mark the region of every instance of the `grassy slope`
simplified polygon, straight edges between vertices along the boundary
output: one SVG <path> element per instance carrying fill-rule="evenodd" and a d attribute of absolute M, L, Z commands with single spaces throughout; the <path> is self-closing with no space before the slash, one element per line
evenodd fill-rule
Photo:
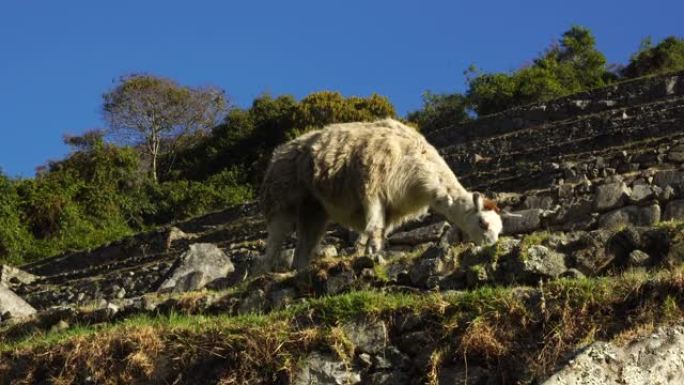
<path fill-rule="evenodd" d="M 642 270 L 629 272 L 617 277 L 559 280 L 538 288 L 518 288 L 484 287 L 473 291 L 449 293 L 404 294 L 363 291 L 307 300 L 290 308 L 265 315 L 251 315 L 234 317 L 173 314 L 164 316 L 138 316 L 113 325 L 77 326 L 61 332 L 43 333 L 0 344 L 0 383 L 52 383 L 56 384 L 83 383 L 88 377 L 95 383 L 119 384 L 148 383 L 271 383 L 291 376 L 299 359 L 312 350 L 329 350 L 345 359 L 352 357 L 354 348 L 337 326 L 359 316 L 385 320 L 389 326 L 392 343 L 400 341 L 397 319 L 415 313 L 421 320 L 418 330 L 428 332 L 430 355 L 421 374 L 428 383 L 443 362 L 478 363 L 502 373 L 515 373 L 516 380 L 542 378 L 576 348 L 596 340 L 624 340 L 653 329 L 654 325 L 671 322 L 680 318 L 684 304 L 684 269 L 677 268 L 671 271 L 647 272 Z"/>

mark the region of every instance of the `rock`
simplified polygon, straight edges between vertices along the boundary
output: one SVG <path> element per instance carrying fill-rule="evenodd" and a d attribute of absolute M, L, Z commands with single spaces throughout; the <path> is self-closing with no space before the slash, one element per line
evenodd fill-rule
<path fill-rule="evenodd" d="M 329 385 L 351 385 L 361 383 L 361 377 L 359 373 L 351 368 L 345 363 L 329 354 L 315 352 L 304 358 L 299 368 L 294 377 L 292 385 L 308 385 L 312 384 Z"/>
<path fill-rule="evenodd" d="M 255 289 L 257 290 L 253 290 L 245 297 L 241 301 L 237 311 L 239 315 L 250 314 L 259 314 L 264 312 L 267 305 L 267 301 L 265 297 L 264 291 L 260 289 Z"/>
<path fill-rule="evenodd" d="M 623 265 L 626 263 L 631 252 L 640 247 L 641 243 L 641 234 L 633 227 L 628 227 L 612 235 L 606 243 L 606 253 L 612 255 L 614 260 L 618 261 L 618 263 Z"/>
<path fill-rule="evenodd" d="M 36 313 L 36 311 L 33 307 L 12 291 L 3 285 L 0 285 L 0 315 L 3 320 L 9 318 L 19 319 L 30 316 Z"/>
<path fill-rule="evenodd" d="M 653 187 L 649 185 L 645 184 L 638 184 L 633 186 L 629 195 L 629 201 L 633 203 L 639 203 L 651 199 L 655 198 L 655 192 Z"/>
<path fill-rule="evenodd" d="M 670 220 L 680 220 L 684 219 L 684 199 L 679 200 L 674 200 L 668 203 L 665 207 L 663 215 L 663 220 L 667 221 Z"/>
<path fill-rule="evenodd" d="M 421 258 L 411 267 L 409 273 L 411 282 L 414 286 L 425 287 L 428 280 L 431 276 L 439 275 L 444 273 L 446 269 L 446 265 L 440 257 L 433 257 L 431 258 Z"/>
<path fill-rule="evenodd" d="M 587 228 L 592 220 L 591 216 L 593 209 L 593 202 L 588 199 L 579 199 L 567 204 L 563 205 L 557 213 L 551 217 L 551 222 L 555 224 L 560 225 L 565 229 L 572 230 Z"/>
<path fill-rule="evenodd" d="M 390 372 L 378 372 L 372 373 L 369 377 L 368 384 L 373 385 L 406 385 L 411 384 L 410 377 L 408 373 L 399 371 L 392 371 Z"/>
<path fill-rule="evenodd" d="M 503 234 L 511 234 L 528 233 L 540 228 L 541 222 L 541 215 L 544 210 L 538 209 L 528 209 L 514 212 L 515 216 L 502 216 L 503 228 Z"/>
<path fill-rule="evenodd" d="M 375 261 L 373 257 L 373 256 L 364 255 L 358 257 L 354 259 L 353 263 L 353 267 L 354 269 L 359 271 L 363 269 L 369 268 L 373 269 L 375 265 Z"/>
<path fill-rule="evenodd" d="M 575 247 L 577 248 L 572 257 L 575 262 L 575 267 L 584 274 L 588 276 L 594 276 L 602 273 L 614 260 L 616 256 L 612 253 L 607 253 L 605 249 L 606 242 L 610 239 L 611 233 L 605 230 L 596 230 L 591 232 L 582 234 L 576 242 Z"/>
<path fill-rule="evenodd" d="M 358 360 L 365 370 L 366 369 L 370 368 L 372 365 L 372 356 L 366 353 L 362 353 L 357 356 Z"/>
<path fill-rule="evenodd" d="M 661 213 L 660 207 L 656 204 L 642 207 L 640 206 L 628 206 L 606 213 L 599 218 L 599 228 L 616 228 L 627 225 L 642 226 L 650 226 L 660 221 Z"/>
<path fill-rule="evenodd" d="M 662 328 L 650 336 L 627 344 L 622 348 L 606 342 L 596 342 L 581 351 L 566 365 L 544 382 L 543 385 L 584 384 L 588 385 L 611 384 L 643 385 L 658 384 L 684 384 L 684 328 L 680 326 Z"/>
<path fill-rule="evenodd" d="M 657 172 L 654 176 L 653 183 L 658 186 L 662 188 L 666 188 L 668 186 L 672 187 L 677 194 L 681 194 L 684 193 L 684 171 L 672 170 L 663 170 Z"/>
<path fill-rule="evenodd" d="M 336 247 L 332 245 L 326 245 L 321 247 L 318 251 L 318 253 L 319 257 L 323 259 L 334 258 L 338 256 L 338 252 Z"/>
<path fill-rule="evenodd" d="M 551 250 L 545 246 L 541 245 L 531 245 L 520 257 L 520 267 L 522 275 L 532 282 L 536 282 L 540 279 L 544 279 L 555 278 L 567 270 L 565 263 L 565 255 Z"/>
<path fill-rule="evenodd" d="M 189 250 L 182 254 L 178 259 L 166 278 L 159 287 L 158 291 L 162 291 L 182 292 L 196 290 L 203 288 L 208 283 L 216 279 L 225 277 L 235 269 L 231 260 L 223 251 L 213 244 L 203 243 L 190 245 Z"/>
<path fill-rule="evenodd" d="M 640 267 L 647 266 L 652 258 L 648 254 L 638 249 L 636 249 L 629 253 L 628 260 L 628 265 L 634 267 Z"/>
<path fill-rule="evenodd" d="M 675 191 L 674 190 L 671 186 L 667 186 L 663 188 L 657 187 L 659 186 L 654 186 L 654 189 L 657 188 L 656 193 L 657 199 L 661 201 L 668 201 L 672 199 L 675 195 Z"/>
<path fill-rule="evenodd" d="M 120 308 L 116 305 L 108 302 L 105 307 L 96 310 L 91 313 L 89 318 L 90 322 L 95 323 L 105 322 L 110 320 L 119 312 Z"/>
<path fill-rule="evenodd" d="M 549 210 L 553 208 L 555 202 L 552 197 L 548 196 L 540 196 L 528 195 L 530 196 L 525 196 L 524 200 L 522 204 L 522 209 L 536 209 Z"/>
<path fill-rule="evenodd" d="M 191 240 L 197 238 L 197 234 L 188 234 L 184 232 L 180 229 L 174 226 L 167 231 L 166 240 L 165 244 L 166 250 L 171 250 L 176 242 L 180 241 L 186 241 Z"/>
<path fill-rule="evenodd" d="M 582 272 L 577 269 L 573 268 L 570 268 L 561 274 L 559 277 L 563 278 L 576 279 L 580 279 L 585 277 L 585 276 Z"/>
<path fill-rule="evenodd" d="M 345 270 L 337 274 L 328 277 L 325 283 L 326 291 L 327 294 L 332 295 L 340 293 L 346 290 L 351 287 L 354 282 L 355 275 L 352 271 Z"/>
<path fill-rule="evenodd" d="M 350 322 L 343 325 L 342 328 L 346 336 L 353 344 L 358 352 L 372 354 L 376 354 L 386 349 L 388 337 L 386 324 L 382 321 L 376 321 L 358 320 L 360 321 Z"/>
<path fill-rule="evenodd" d="M 414 246 L 425 243 L 439 240 L 443 233 L 449 229 L 450 227 L 449 223 L 445 221 L 441 221 L 433 224 L 408 231 L 400 232 L 391 235 L 388 239 L 389 243 L 394 244 L 401 244 Z"/>
<path fill-rule="evenodd" d="M 600 211 L 604 211 L 621 206 L 629 195 L 630 191 L 625 183 L 611 183 L 597 186 L 594 196 L 594 208 Z"/>
<path fill-rule="evenodd" d="M 676 162 L 680 163 L 684 162 L 684 149 L 680 148 L 682 147 L 680 146 L 677 151 L 674 150 L 669 153 L 667 159 L 672 162 Z"/>
<path fill-rule="evenodd" d="M 0 283 L 9 288 L 12 284 L 22 283 L 20 284 L 28 284 L 32 283 L 38 279 L 39 277 L 12 266 L 6 265 L 0 265 Z"/>
<path fill-rule="evenodd" d="M 274 290 L 269 293 L 269 297 L 271 304 L 272 309 L 280 309 L 284 308 L 293 303 L 296 297 L 297 291 L 293 288 L 288 287 L 278 290 Z"/>
<path fill-rule="evenodd" d="M 54 333 L 66 330 L 70 327 L 69 323 L 64 320 L 59 320 L 58 322 L 50 327 L 50 333 Z"/>
<path fill-rule="evenodd" d="M 471 365 L 467 367 L 463 367 L 447 366 L 440 368 L 438 376 L 438 385 L 458 385 L 485 384 L 496 383 L 496 381 L 491 381 L 497 376 L 491 371 L 476 365 Z"/>

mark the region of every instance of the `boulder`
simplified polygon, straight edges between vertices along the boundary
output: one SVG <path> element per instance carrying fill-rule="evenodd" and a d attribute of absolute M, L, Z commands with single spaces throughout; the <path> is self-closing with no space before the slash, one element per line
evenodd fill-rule
<path fill-rule="evenodd" d="M 654 176 L 653 183 L 658 186 L 662 188 L 666 188 L 668 186 L 672 187 L 676 193 L 681 194 L 684 192 L 684 171 L 672 170 L 663 170 L 657 172 Z"/>
<path fill-rule="evenodd" d="M 519 272 L 525 281 L 535 282 L 541 279 L 555 278 L 567 270 L 565 262 L 565 255 L 554 251 L 543 245 L 532 245 L 520 255 Z"/>
<path fill-rule="evenodd" d="M 636 249 L 629 253 L 628 260 L 628 265 L 634 267 L 641 267 L 646 266 L 650 263 L 651 257 L 646 253 L 638 249 Z"/>
<path fill-rule="evenodd" d="M 36 313 L 36 311 L 33 307 L 12 291 L 3 285 L 0 285 L 0 315 L 1 319 L 13 318 L 16 319 L 30 316 Z"/>
<path fill-rule="evenodd" d="M 226 277 L 227 275 L 235 270 L 234 266 L 230 258 L 220 249 L 216 245 L 207 243 L 198 243 L 189 246 L 188 250 L 180 256 L 168 274 L 166 278 L 159 287 L 158 291 L 182 292 L 202 289 L 209 283 L 217 279 Z"/>
<path fill-rule="evenodd" d="M 442 259 L 437 257 L 432 258 L 422 258 L 410 268 L 409 274 L 412 284 L 419 287 L 425 287 L 430 277 L 440 275 L 445 272 L 446 266 Z"/>
<path fill-rule="evenodd" d="M 655 198 L 655 191 L 654 187 L 647 184 L 638 184 L 633 186 L 629 195 L 629 201 L 633 203 L 638 203 L 643 202 L 647 200 Z"/>
<path fill-rule="evenodd" d="M 353 344 L 358 352 L 370 354 L 376 354 L 385 350 L 388 338 L 387 327 L 383 321 L 375 321 L 360 320 L 344 324 L 342 328 L 346 336 Z"/>
<path fill-rule="evenodd" d="M 680 220 L 684 219 L 684 198 L 679 200 L 674 200 L 668 203 L 665 207 L 663 215 L 663 220 Z"/>
<path fill-rule="evenodd" d="M 351 385 L 361 383 L 361 378 L 360 373 L 356 371 L 343 361 L 329 354 L 314 352 L 303 359 L 298 370 L 295 375 L 292 384 L 295 385 L 308 385 L 312 384 L 327 385 Z"/>
<path fill-rule="evenodd" d="M 528 209 L 514 212 L 515 216 L 502 216 L 503 228 L 503 234 L 511 234 L 528 233 L 540 228 L 541 224 L 541 215 L 544 210 L 538 209 Z"/>
<path fill-rule="evenodd" d="M 29 284 L 39 279 L 39 277 L 15 267 L 7 265 L 0 265 L 0 283 L 10 288 L 10 285 L 19 283 L 24 284 Z"/>
<path fill-rule="evenodd" d="M 684 328 L 680 326 L 666 328 L 661 328 L 650 336 L 627 344 L 622 348 L 606 342 L 596 342 L 581 351 L 566 365 L 544 382 L 543 385 L 580 384 L 592 385 L 607 384 L 645 385 L 650 384 L 684 384 Z"/>
<path fill-rule="evenodd" d="M 441 221 L 430 225 L 417 228 L 412 230 L 394 233 L 388 239 L 389 244 L 400 244 L 413 246 L 425 243 L 439 240 L 443 233 L 451 227 L 446 221 Z"/>
<path fill-rule="evenodd" d="M 581 235 L 575 243 L 576 250 L 572 256 L 575 262 L 575 268 L 587 276 L 594 276 L 601 273 L 612 264 L 616 256 L 612 253 L 607 253 L 605 246 L 611 235 L 607 230 L 596 230 Z"/>
<path fill-rule="evenodd" d="M 611 183 L 597 186 L 594 196 L 594 207 L 596 210 L 603 211 L 609 210 L 621 206 L 630 194 L 630 190 L 623 181 L 618 183 Z"/>
<path fill-rule="evenodd" d="M 599 218 L 599 227 L 608 229 L 613 228 L 617 228 L 628 225 L 641 226 L 650 226 L 660 221 L 661 215 L 660 205 L 655 204 L 648 206 L 628 206 L 606 213 Z"/>

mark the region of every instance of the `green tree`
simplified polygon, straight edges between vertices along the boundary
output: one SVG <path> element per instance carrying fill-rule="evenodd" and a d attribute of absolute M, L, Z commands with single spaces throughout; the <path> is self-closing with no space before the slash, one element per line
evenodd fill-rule
<path fill-rule="evenodd" d="M 211 128 L 221 121 L 228 106 L 223 91 L 213 87 L 195 88 L 180 85 L 172 80 L 151 75 L 130 75 L 122 77 L 116 87 L 103 95 L 103 114 L 111 132 L 120 141 L 138 146 L 150 159 L 152 179 L 156 182 L 158 178 L 157 162 L 160 154 L 173 152 L 179 141 L 186 135 Z"/>
<path fill-rule="evenodd" d="M 0 263 L 18 263 L 22 261 L 22 256 L 30 242 L 30 235 L 26 227 L 22 222 L 20 207 L 20 198 L 16 190 L 15 183 L 7 177 L 0 171 Z"/>
<path fill-rule="evenodd" d="M 235 167 L 239 175 L 253 184 L 259 183 L 268 160 L 274 148 L 285 141 L 311 129 L 319 128 L 332 123 L 355 121 L 366 121 L 395 116 L 394 108 L 387 98 L 374 94 L 366 98 L 358 97 L 345 97 L 337 92 L 324 91 L 310 94 L 298 102 L 294 97 L 287 95 L 274 98 L 268 94 L 262 95 L 255 99 L 249 109 L 231 109 L 223 123 L 215 127 L 208 136 L 189 148 L 184 150 L 176 156 L 174 178 L 204 179 L 223 170 Z"/>
<path fill-rule="evenodd" d="M 469 120 L 467 109 L 467 100 L 464 95 L 456 93 L 452 94 L 437 94 L 427 91 L 423 95 L 423 107 L 419 110 L 411 112 L 407 115 L 407 120 L 419 126 L 420 130 L 427 133 L 434 130 L 463 122 Z"/>
<path fill-rule="evenodd" d="M 642 41 L 639 49 L 630 59 L 630 63 L 620 72 L 624 77 L 633 78 L 649 75 L 684 70 L 684 39 L 680 39 L 674 36 L 669 36 L 654 46 L 651 39 L 647 38 Z"/>
<path fill-rule="evenodd" d="M 512 107 L 549 99 L 604 85 L 611 80 L 611 75 L 606 69 L 606 58 L 595 46 L 595 39 L 589 29 L 578 26 L 574 26 L 563 34 L 559 42 L 551 46 L 530 65 L 511 73 L 480 73 L 472 66 L 466 73 L 469 85 L 467 97 L 472 109 L 479 115 L 484 115 L 499 112 Z"/>

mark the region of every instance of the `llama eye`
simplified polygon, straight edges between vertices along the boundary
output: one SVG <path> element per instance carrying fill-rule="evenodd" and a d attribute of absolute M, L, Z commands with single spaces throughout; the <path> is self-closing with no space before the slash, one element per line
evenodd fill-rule
<path fill-rule="evenodd" d="M 479 225 L 483 230 L 488 230 L 489 226 L 489 223 L 486 221 L 480 218 Z"/>

